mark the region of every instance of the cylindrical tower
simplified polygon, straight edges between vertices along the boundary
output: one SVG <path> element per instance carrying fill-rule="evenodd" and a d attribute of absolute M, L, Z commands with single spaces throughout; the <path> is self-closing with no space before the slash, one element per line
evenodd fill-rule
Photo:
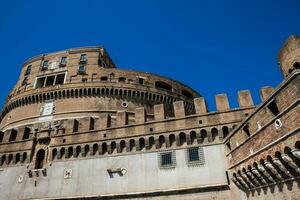
<path fill-rule="evenodd" d="M 187 110 L 191 112 L 194 110 L 192 100 L 199 95 L 190 88 L 176 81 L 160 76 L 143 72 L 121 69 L 117 69 L 113 62 L 103 47 L 85 47 L 83 48 L 76 48 L 58 52 L 40 55 L 27 60 L 23 65 L 19 80 L 12 91 L 7 98 L 0 120 L 0 129 L 5 130 L 28 124 L 35 124 L 44 121 L 92 116 L 100 117 L 99 115 L 105 113 L 110 115 L 112 125 L 116 123 L 115 118 L 117 111 L 123 110 L 127 112 L 129 116 L 129 123 L 134 120 L 134 110 L 138 107 L 145 107 L 147 113 L 147 117 L 150 121 L 153 117 L 153 104 L 163 103 L 168 107 L 175 101 L 180 100 L 184 100 Z M 173 114 L 167 112 L 172 109 L 166 109 L 166 114 L 172 116 Z"/>

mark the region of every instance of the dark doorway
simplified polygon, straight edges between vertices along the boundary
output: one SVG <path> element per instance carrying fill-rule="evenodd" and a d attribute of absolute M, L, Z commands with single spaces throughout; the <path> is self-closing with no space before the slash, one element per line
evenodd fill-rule
<path fill-rule="evenodd" d="M 45 159 L 45 151 L 44 149 L 40 149 L 37 153 L 36 158 L 35 169 L 41 169 L 43 168 L 43 164 Z"/>

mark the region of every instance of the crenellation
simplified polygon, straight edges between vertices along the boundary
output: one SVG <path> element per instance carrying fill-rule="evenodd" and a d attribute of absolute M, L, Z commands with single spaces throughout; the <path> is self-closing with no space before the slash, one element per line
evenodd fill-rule
<path fill-rule="evenodd" d="M 229 111 L 230 109 L 229 102 L 226 94 L 219 94 L 215 96 L 216 104 L 217 111 L 221 112 L 225 111 Z"/>
<path fill-rule="evenodd" d="M 265 86 L 263 87 L 262 87 L 260 91 L 260 96 L 262 102 L 263 100 L 263 102 L 269 98 L 274 92 L 274 88 L 270 86 Z"/>
<path fill-rule="evenodd" d="M 181 118 L 185 117 L 186 113 L 185 106 L 183 101 L 177 101 L 173 103 L 174 112 L 175 118 Z"/>
<path fill-rule="evenodd" d="M 195 98 L 194 101 L 195 110 L 196 114 L 206 114 L 208 111 L 207 103 L 203 97 L 198 97 L 200 98 Z"/>
<path fill-rule="evenodd" d="M 253 107 L 254 105 L 253 100 L 251 94 L 249 90 L 241 90 L 243 91 L 239 91 L 238 94 L 238 100 L 240 108 L 242 108 Z"/>

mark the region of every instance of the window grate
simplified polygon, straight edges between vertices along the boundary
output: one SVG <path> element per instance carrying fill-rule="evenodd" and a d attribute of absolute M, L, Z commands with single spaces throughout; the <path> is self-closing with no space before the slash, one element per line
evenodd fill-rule
<path fill-rule="evenodd" d="M 188 166 L 203 166 L 205 163 L 205 159 L 203 147 L 197 147 L 195 148 L 190 148 L 186 150 L 187 162 Z"/>
<path fill-rule="evenodd" d="M 171 169 L 176 167 L 176 156 L 175 151 L 170 151 L 168 152 L 163 152 L 158 154 L 159 167 L 162 169 Z"/>

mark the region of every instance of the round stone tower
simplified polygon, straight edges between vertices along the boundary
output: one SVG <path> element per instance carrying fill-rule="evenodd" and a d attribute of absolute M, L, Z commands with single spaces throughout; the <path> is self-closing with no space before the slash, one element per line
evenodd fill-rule
<path fill-rule="evenodd" d="M 289 37 L 282 48 L 279 53 L 279 62 L 281 71 L 286 79 L 294 70 L 299 69 L 300 69 L 300 37 L 295 35 L 293 35 Z"/>
<path fill-rule="evenodd" d="M 29 124 L 36 124 L 43 121 L 56 120 L 85 117 L 100 117 L 100 113 L 109 115 L 111 125 L 116 124 L 116 113 L 119 111 L 126 111 L 128 118 L 128 124 L 134 120 L 134 110 L 138 107 L 144 107 L 146 111 L 146 118 L 150 120 L 153 118 L 153 105 L 163 103 L 167 107 L 171 105 L 175 101 L 180 100 L 184 100 L 187 111 L 193 112 L 194 109 L 192 100 L 199 95 L 190 88 L 176 81 L 160 76 L 148 73 L 136 71 L 120 69 L 116 69 L 115 65 L 103 47 L 86 47 L 82 48 L 76 48 L 58 52 L 40 55 L 27 60 L 23 65 L 21 74 L 17 83 L 7 98 L 0 119 L 0 129 L 5 130 Z M 166 109 L 166 114 L 172 116 L 173 114 L 167 112 L 172 109 Z"/>

